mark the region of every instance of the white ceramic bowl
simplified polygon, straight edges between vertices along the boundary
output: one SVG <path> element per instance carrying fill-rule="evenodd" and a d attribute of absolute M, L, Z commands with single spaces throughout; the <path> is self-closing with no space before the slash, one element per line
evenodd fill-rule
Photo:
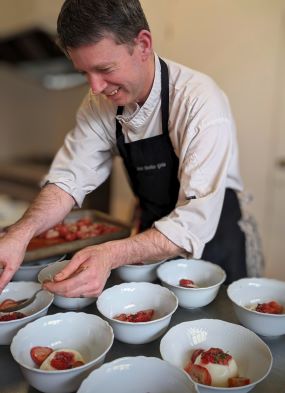
<path fill-rule="evenodd" d="M 205 306 L 214 300 L 218 292 L 220 287 L 226 278 L 226 274 L 223 269 L 217 265 L 207 261 L 190 259 L 178 259 L 166 262 L 157 269 L 157 277 L 161 280 L 162 284 L 174 292 L 177 297 L 180 306 L 186 308 L 196 308 Z M 180 279 L 191 279 L 199 288 L 186 288 L 179 286 Z"/>
<path fill-rule="evenodd" d="M 18 311 L 26 315 L 26 317 L 20 319 L 9 321 L 4 322 L 0 322 L 0 345 L 7 345 L 11 343 L 12 339 L 18 331 L 20 329 L 28 323 L 34 320 L 47 314 L 48 309 L 52 302 L 54 297 L 54 295 L 47 291 L 43 290 L 37 296 L 34 302 L 26 307 Z M 32 296 L 42 286 L 38 283 L 32 282 L 10 282 L 5 288 L 0 296 L 0 304 L 6 299 L 20 300 Z M 0 315 L 4 315 L 7 313 L 1 313 L 0 311 Z"/>
<path fill-rule="evenodd" d="M 64 309 L 71 310 L 76 310 L 81 309 L 95 302 L 96 298 L 71 298 L 60 296 L 55 294 L 54 300 L 54 304 L 59 307 Z M 46 280 L 52 280 L 54 276 L 64 268 L 69 262 L 69 260 L 65 260 L 63 261 L 59 261 L 47 266 L 39 272 L 38 279 L 41 284 Z"/>
<path fill-rule="evenodd" d="M 156 284 L 148 283 L 135 283 L 126 283 L 114 286 L 103 291 L 97 301 L 97 307 L 100 313 L 108 320 L 114 331 L 115 338 L 123 342 L 134 344 L 140 344 L 150 342 L 162 335 L 166 330 L 170 322 L 172 315 L 178 307 L 178 302 L 176 296 L 166 288 Z M 148 322 L 142 322 L 134 323 L 121 321 L 114 319 L 114 316 L 124 313 L 127 314 L 133 314 L 146 309 L 154 309 L 153 319 Z"/>
<path fill-rule="evenodd" d="M 156 270 L 164 261 L 147 261 L 140 265 L 124 265 L 117 268 L 116 271 L 118 275 L 123 281 L 128 282 L 154 282 L 157 278 Z"/>
<path fill-rule="evenodd" d="M 40 391 L 47 393 L 67 393 L 76 391 L 83 380 L 94 369 L 100 366 L 104 361 L 106 355 L 112 345 L 114 337 L 112 329 L 108 323 L 95 315 L 78 312 L 67 312 L 46 316 L 29 324 L 19 331 L 12 341 L 11 348 L 11 352 L 14 359 L 20 366 L 23 374 L 29 384 Z M 86 363 L 79 367 L 71 369 L 58 371 L 48 371 L 37 368 L 31 358 L 30 349 L 36 346 L 46 346 L 56 349 L 67 348 L 79 351 Z"/>
<path fill-rule="evenodd" d="M 240 322 L 245 326 L 259 334 L 265 336 L 276 336 L 285 334 L 285 282 L 272 279 L 262 278 L 245 278 L 234 282 L 229 286 L 227 292 L 229 297 L 233 304 L 236 315 Z M 260 303 L 265 303 L 274 300 L 283 305 L 284 310 L 282 314 L 268 314 L 262 313 L 248 309 L 247 307 Z"/>
<path fill-rule="evenodd" d="M 137 357 L 129 357 L 121 358 L 109 363 L 105 364 L 98 369 L 92 372 L 86 380 L 82 384 L 77 393 L 92 393 L 96 392 L 113 393 L 144 393 L 148 392 L 157 393 L 171 393 L 175 392 L 182 393 L 195 393 L 195 388 L 185 372 L 160 359 L 153 357 L 147 357 L 139 356 Z"/>
<path fill-rule="evenodd" d="M 19 268 L 18 270 L 13 277 L 13 281 L 33 281 L 37 282 L 38 280 L 38 275 L 41 270 L 50 264 L 54 263 L 61 260 L 65 259 L 65 255 L 61 256 L 57 256 L 31 262 L 22 264 Z"/>
<path fill-rule="evenodd" d="M 267 376 L 271 369 L 272 365 L 272 356 L 269 348 L 256 334 L 242 326 L 220 320 L 210 319 L 200 319 L 179 324 L 170 329 L 162 339 L 160 345 L 160 352 L 163 359 L 178 367 L 183 369 L 191 358 L 191 353 L 196 349 L 208 349 L 212 347 L 220 348 L 232 355 L 238 365 L 239 375 L 251 379 L 251 384 L 237 388 L 221 388 L 203 385 L 198 383 L 196 385 L 198 393 L 228 393 L 232 392 L 245 393 L 252 389 Z"/>

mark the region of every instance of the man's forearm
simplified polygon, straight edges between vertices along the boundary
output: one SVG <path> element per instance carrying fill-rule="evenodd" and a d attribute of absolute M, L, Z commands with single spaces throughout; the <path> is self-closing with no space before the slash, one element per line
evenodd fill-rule
<path fill-rule="evenodd" d="M 75 204 L 74 199 L 68 194 L 57 186 L 52 184 L 49 184 L 43 188 L 21 219 L 8 228 L 8 234 L 15 234 L 28 242 L 34 236 L 48 229 L 63 219 L 69 212 Z"/>
<path fill-rule="evenodd" d="M 110 251 L 114 258 L 112 264 L 112 268 L 118 267 L 124 264 L 131 264 L 143 261 L 152 260 L 160 260 L 177 256 L 185 251 L 172 242 L 156 229 L 152 228 L 135 236 L 121 240 L 108 242 L 108 246 L 110 247 Z"/>

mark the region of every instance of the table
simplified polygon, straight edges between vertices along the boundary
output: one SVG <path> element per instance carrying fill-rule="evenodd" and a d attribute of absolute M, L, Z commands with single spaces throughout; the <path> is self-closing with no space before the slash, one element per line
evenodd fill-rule
<path fill-rule="evenodd" d="M 234 323 L 238 323 L 237 319 L 234 313 L 232 305 L 226 294 L 226 287 L 222 286 L 216 299 L 206 307 L 189 310 L 178 307 L 171 320 L 170 327 L 185 321 L 206 318 L 222 319 Z M 262 338 L 270 348 L 274 357 L 273 367 L 268 377 L 252 390 L 253 393 L 285 393 L 285 335 L 275 338 Z M 11 356 L 9 346 L 0 346 L 0 393 L 37 393 L 38 391 L 27 384 L 22 375 L 18 366 Z M 125 344 L 115 340 L 113 345 L 106 357 L 105 363 L 124 356 L 136 356 L 140 355 L 160 357 L 159 346 L 161 338 L 148 344 L 138 345 Z M 100 315 L 96 307 L 95 303 L 84 309 L 85 312 Z M 49 314 L 64 311 L 52 305 L 49 310 Z"/>

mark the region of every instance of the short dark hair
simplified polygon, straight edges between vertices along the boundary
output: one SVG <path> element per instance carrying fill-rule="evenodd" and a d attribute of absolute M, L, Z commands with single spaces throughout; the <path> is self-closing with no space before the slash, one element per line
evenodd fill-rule
<path fill-rule="evenodd" d="M 133 41 L 140 31 L 144 29 L 150 31 L 148 23 L 139 0 L 65 0 L 57 20 L 58 44 L 66 53 L 69 48 L 76 48 L 85 45 L 96 43 L 103 38 L 109 35 L 113 36 L 116 43 L 132 45 Z"/>

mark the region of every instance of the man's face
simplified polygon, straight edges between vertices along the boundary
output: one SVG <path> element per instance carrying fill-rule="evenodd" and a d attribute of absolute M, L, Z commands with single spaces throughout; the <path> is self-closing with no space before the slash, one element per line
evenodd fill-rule
<path fill-rule="evenodd" d="M 154 68 L 150 41 L 150 47 L 144 40 L 135 40 L 134 46 L 130 47 L 125 44 L 117 44 L 111 37 L 107 37 L 94 44 L 86 45 L 69 49 L 68 53 L 76 69 L 85 75 L 94 94 L 103 94 L 117 105 L 123 106 L 134 102 L 143 103 L 146 99 L 150 91 L 152 85 L 154 74 Z"/>

